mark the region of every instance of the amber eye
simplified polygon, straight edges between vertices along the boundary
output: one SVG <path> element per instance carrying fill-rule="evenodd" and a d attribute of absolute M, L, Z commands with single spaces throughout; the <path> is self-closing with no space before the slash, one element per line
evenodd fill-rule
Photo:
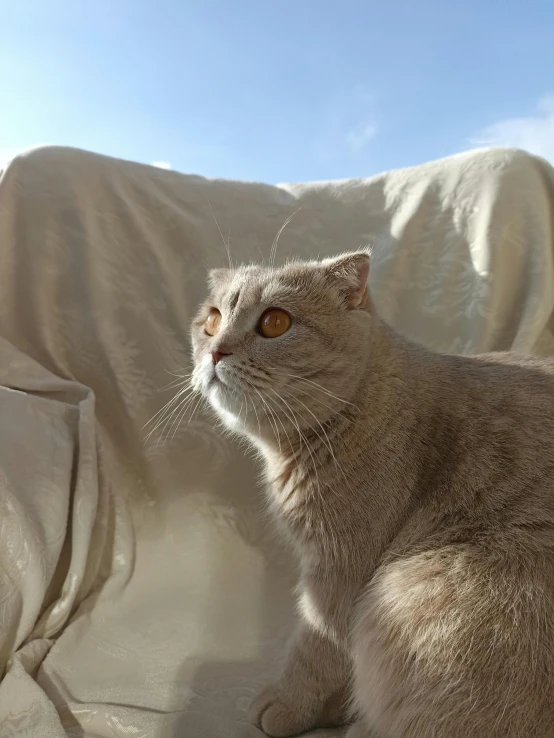
<path fill-rule="evenodd" d="M 206 333 L 211 336 L 215 336 L 219 331 L 221 323 L 222 317 L 220 311 L 215 308 L 212 308 L 205 323 L 204 328 Z"/>
<path fill-rule="evenodd" d="M 260 334 L 267 338 L 274 338 L 282 335 L 291 327 L 291 316 L 286 312 L 279 309 L 268 309 L 262 316 L 258 328 Z"/>

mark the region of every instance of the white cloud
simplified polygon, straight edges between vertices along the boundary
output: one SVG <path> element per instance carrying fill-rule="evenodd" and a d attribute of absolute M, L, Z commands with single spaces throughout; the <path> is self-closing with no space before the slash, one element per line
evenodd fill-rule
<path fill-rule="evenodd" d="M 377 134 L 378 128 L 376 124 L 372 123 L 364 123 L 356 126 L 347 133 L 345 139 L 346 144 L 353 152 L 357 152 L 364 148 Z"/>
<path fill-rule="evenodd" d="M 378 127 L 375 121 L 375 104 L 372 96 L 363 85 L 359 85 L 349 91 L 344 92 L 333 100 L 327 115 L 323 117 L 322 128 L 315 142 L 315 149 L 320 159 L 327 160 L 340 159 L 346 157 L 359 156 L 368 146 L 378 133 Z"/>
<path fill-rule="evenodd" d="M 536 115 L 527 117 L 505 119 L 488 126 L 482 130 L 478 137 L 471 140 L 472 145 L 485 146 L 497 146 L 523 148 L 533 154 L 540 156 L 554 163 L 554 96 L 549 95 L 542 97 L 537 106 Z"/>
<path fill-rule="evenodd" d="M 152 161 L 151 164 L 152 166 L 167 170 L 171 170 L 172 168 L 171 163 L 166 161 Z"/>

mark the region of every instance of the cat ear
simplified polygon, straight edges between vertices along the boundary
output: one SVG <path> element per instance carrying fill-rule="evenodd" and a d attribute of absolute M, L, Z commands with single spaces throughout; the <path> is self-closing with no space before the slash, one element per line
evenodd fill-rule
<path fill-rule="evenodd" d="M 214 289 L 218 285 L 225 280 L 228 275 L 230 270 L 226 268 L 217 268 L 211 269 L 208 273 L 208 283 L 211 289 Z"/>
<path fill-rule="evenodd" d="M 365 252 L 354 252 L 331 259 L 325 259 L 322 263 L 328 276 L 339 284 L 346 300 L 346 307 L 351 310 L 365 308 L 368 298 L 368 288 L 367 284 L 370 268 L 369 254 Z"/>

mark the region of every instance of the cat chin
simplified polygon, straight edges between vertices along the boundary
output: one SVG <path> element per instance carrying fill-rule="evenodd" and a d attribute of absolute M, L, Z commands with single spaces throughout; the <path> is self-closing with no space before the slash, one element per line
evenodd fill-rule
<path fill-rule="evenodd" d="M 229 430 L 239 433 L 244 433 L 243 423 L 240 418 L 241 403 L 237 397 L 232 395 L 221 383 L 216 381 L 211 383 L 208 392 L 208 400 L 220 419 Z"/>

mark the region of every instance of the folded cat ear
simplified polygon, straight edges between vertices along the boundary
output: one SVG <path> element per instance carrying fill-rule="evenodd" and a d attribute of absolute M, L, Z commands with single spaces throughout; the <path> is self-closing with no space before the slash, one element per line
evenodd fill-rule
<path fill-rule="evenodd" d="M 208 273 L 208 283 L 211 289 L 214 289 L 218 285 L 222 283 L 228 276 L 230 270 L 226 268 L 217 268 L 211 269 Z"/>
<path fill-rule="evenodd" d="M 364 308 L 367 304 L 368 294 L 367 282 L 370 269 L 370 260 L 367 252 L 353 252 L 330 259 L 323 260 L 322 265 L 325 269 L 328 276 L 338 283 L 346 301 L 346 307 L 351 310 Z"/>

